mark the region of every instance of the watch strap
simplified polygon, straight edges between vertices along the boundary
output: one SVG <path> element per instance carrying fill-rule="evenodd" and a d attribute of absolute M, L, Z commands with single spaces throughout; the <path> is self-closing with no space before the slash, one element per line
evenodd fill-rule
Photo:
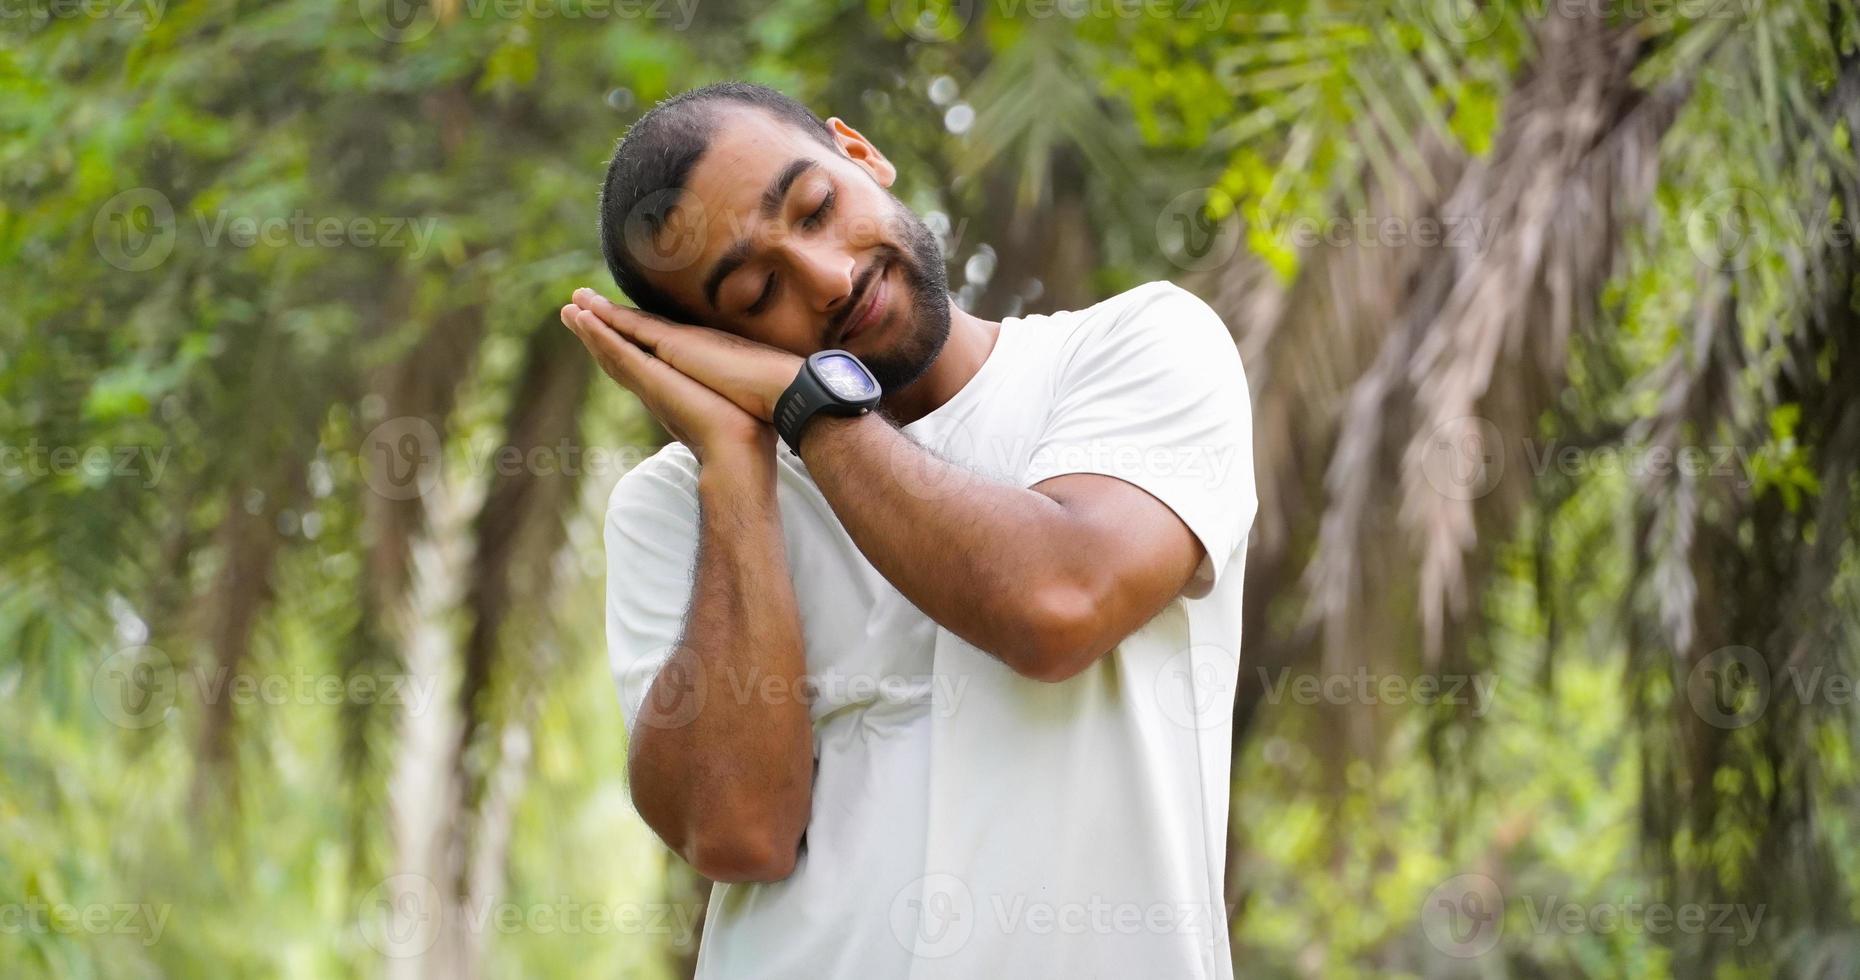
<path fill-rule="evenodd" d="M 834 401 L 831 395 L 805 363 L 794 380 L 777 401 L 773 417 L 777 432 L 793 453 L 797 454 L 800 437 L 808 421 L 823 408 Z"/>

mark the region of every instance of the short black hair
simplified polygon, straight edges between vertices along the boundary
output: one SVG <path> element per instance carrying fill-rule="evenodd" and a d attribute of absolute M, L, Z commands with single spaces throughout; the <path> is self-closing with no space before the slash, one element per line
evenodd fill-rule
<path fill-rule="evenodd" d="M 730 103 L 759 109 L 799 129 L 830 148 L 837 148 L 828 125 L 805 105 L 768 86 L 728 80 L 694 89 L 661 101 L 636 121 L 619 141 L 608 165 L 600 201 L 600 237 L 606 263 L 617 284 L 640 309 L 679 322 L 693 322 L 694 316 L 649 282 L 635 249 L 650 248 L 697 162 L 708 148 L 721 106 Z"/>

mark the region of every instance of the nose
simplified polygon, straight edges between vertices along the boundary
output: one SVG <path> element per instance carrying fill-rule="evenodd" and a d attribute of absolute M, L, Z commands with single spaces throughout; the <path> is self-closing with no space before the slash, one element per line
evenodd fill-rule
<path fill-rule="evenodd" d="M 813 308 L 821 314 L 828 314 L 850 299 L 856 271 L 856 259 L 851 253 L 829 241 L 814 240 L 796 242 L 793 256 L 794 274 Z"/>

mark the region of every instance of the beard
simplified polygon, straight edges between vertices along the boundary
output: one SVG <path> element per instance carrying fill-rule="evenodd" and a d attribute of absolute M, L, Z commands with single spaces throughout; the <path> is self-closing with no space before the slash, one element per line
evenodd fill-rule
<path fill-rule="evenodd" d="M 889 349 L 861 358 L 887 394 L 901 390 L 920 378 L 942 352 L 950 331 L 950 304 L 944 258 L 933 233 L 914 212 L 889 193 L 894 212 L 892 217 L 902 239 L 903 248 L 890 247 L 888 261 L 897 263 L 909 295 L 905 335 Z"/>

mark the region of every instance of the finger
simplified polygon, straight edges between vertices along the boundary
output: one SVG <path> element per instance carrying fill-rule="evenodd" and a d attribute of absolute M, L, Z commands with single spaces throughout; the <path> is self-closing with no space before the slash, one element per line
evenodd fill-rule
<path fill-rule="evenodd" d="M 666 321 L 634 309 L 617 304 L 589 288 L 584 287 L 575 291 L 573 298 L 578 306 L 593 313 L 604 322 L 624 336 L 648 350 L 655 349 L 666 336 L 671 327 Z"/>
<path fill-rule="evenodd" d="M 717 397 L 701 384 L 612 330 L 595 313 L 579 308 L 575 316 L 576 331 L 586 345 L 618 381 L 643 399 L 656 403 L 662 399 L 690 400 Z"/>
<path fill-rule="evenodd" d="M 624 340 L 605 327 L 593 327 L 583 322 L 582 317 L 588 314 L 573 305 L 562 308 L 561 318 L 582 343 L 601 369 L 623 387 L 639 395 L 640 383 L 623 358 L 623 346 L 628 346 Z"/>
<path fill-rule="evenodd" d="M 637 389 L 647 355 L 636 345 L 611 329 L 595 315 L 585 309 L 570 306 L 564 310 L 565 320 L 590 352 L 608 373 L 628 388 Z"/>

